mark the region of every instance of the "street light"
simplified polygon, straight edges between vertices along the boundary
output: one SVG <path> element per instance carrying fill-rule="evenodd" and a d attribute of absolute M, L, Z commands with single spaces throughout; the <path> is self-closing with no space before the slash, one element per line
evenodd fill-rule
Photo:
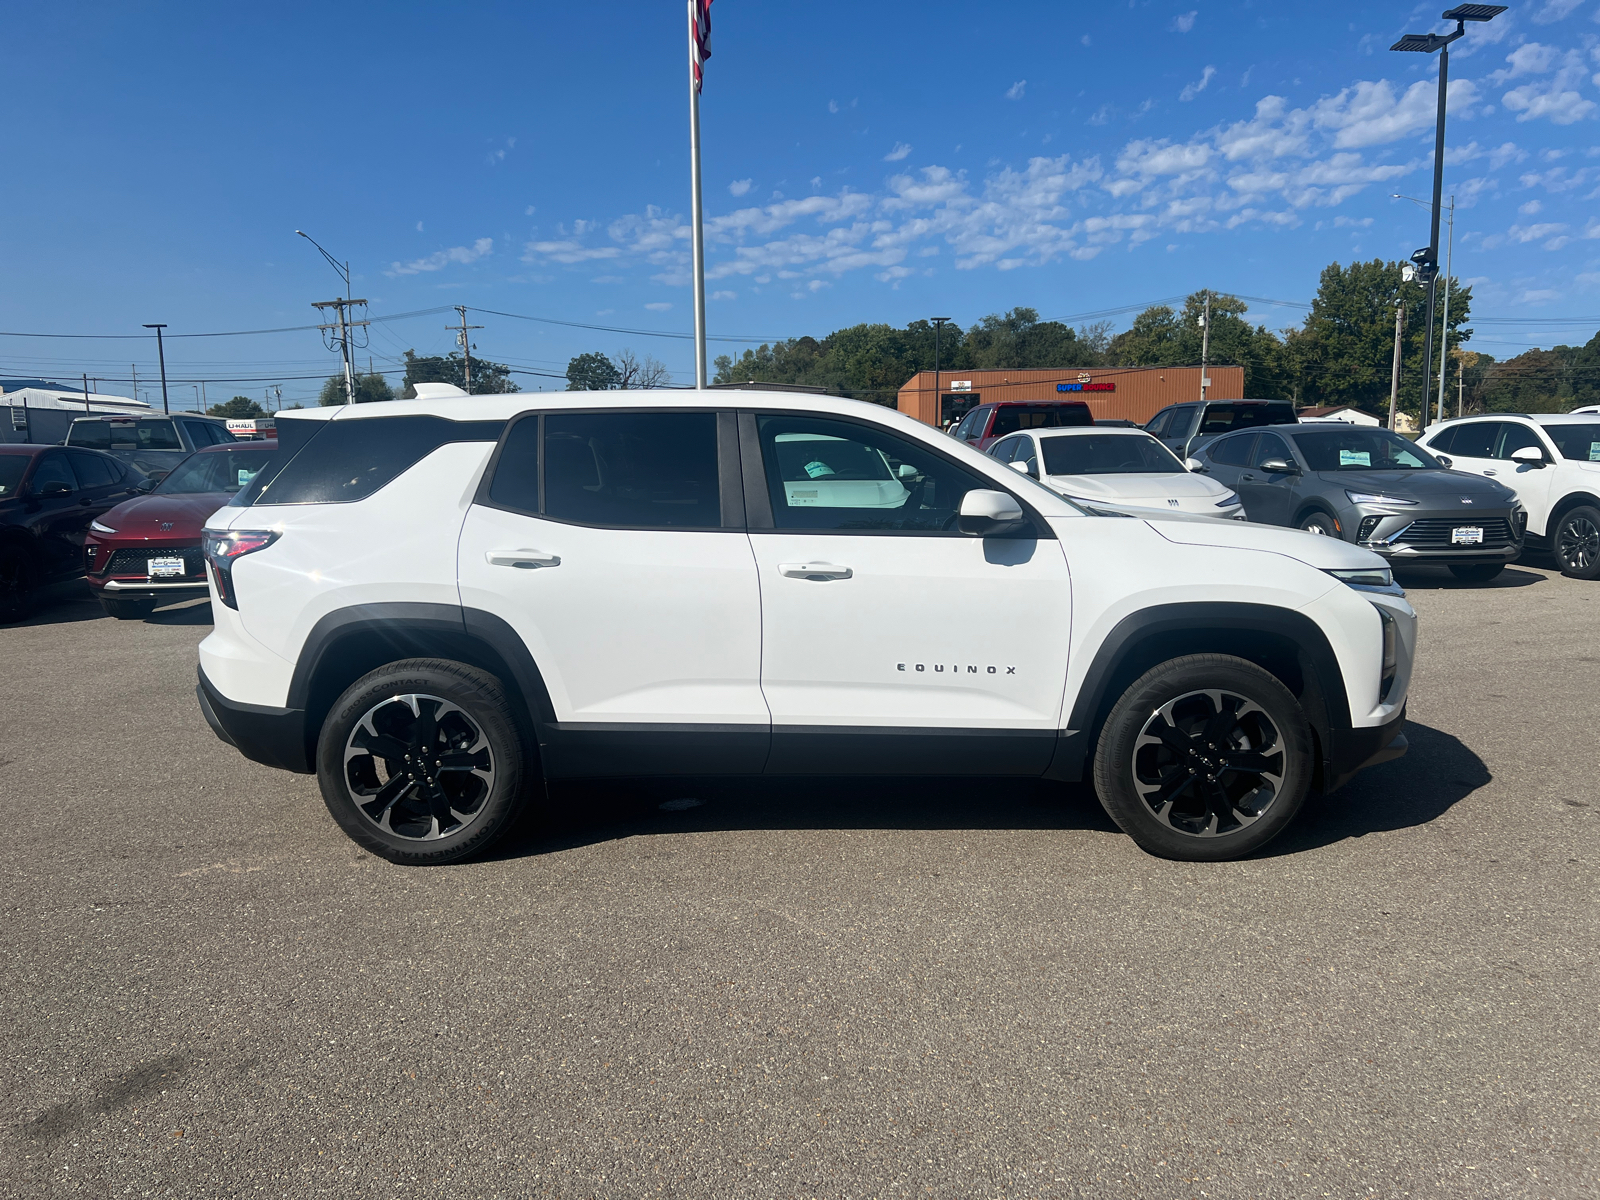
<path fill-rule="evenodd" d="M 935 328 L 935 400 L 936 408 L 942 409 L 942 400 L 940 394 L 940 339 L 943 325 L 952 319 L 948 317 L 934 317 L 929 319 Z M 942 420 L 943 414 L 941 410 L 938 415 Z"/>
<path fill-rule="evenodd" d="M 342 264 L 306 233 L 297 229 L 295 233 L 309 241 L 344 279 L 345 290 L 337 305 L 340 325 L 340 344 L 347 390 L 346 404 L 354 404 L 354 388 L 352 359 L 348 332 L 345 321 L 345 301 L 352 301 L 353 293 L 351 287 L 348 261 Z"/>
<path fill-rule="evenodd" d="M 1465 22 L 1486 22 L 1506 11 L 1508 5 L 1462 4 L 1441 14 L 1442 19 L 1456 22 L 1456 30 L 1450 34 L 1407 34 L 1391 47 L 1391 51 L 1430 53 L 1440 51 L 1430 244 L 1412 254 L 1412 260 L 1419 267 L 1419 276 L 1427 288 L 1427 327 L 1425 335 L 1425 364 L 1424 393 L 1421 414 L 1423 427 L 1427 422 L 1431 385 L 1432 348 L 1437 269 L 1437 246 L 1441 213 L 1442 183 L 1448 74 L 1448 45 L 1465 35 Z"/>
<path fill-rule="evenodd" d="M 1448 317 L 1450 301 L 1449 287 L 1453 276 L 1453 225 L 1456 202 L 1452 194 L 1448 205 L 1447 261 L 1445 274 L 1446 284 L 1441 325 L 1442 330 L 1439 371 L 1439 390 L 1435 420 L 1442 420 L 1444 413 L 1444 393 L 1448 347 Z M 1405 199 L 1426 208 L 1425 202 L 1416 198 L 1400 194 L 1391 194 L 1391 198 Z M 1425 364 L 1425 377 L 1431 367 L 1431 361 Z"/>

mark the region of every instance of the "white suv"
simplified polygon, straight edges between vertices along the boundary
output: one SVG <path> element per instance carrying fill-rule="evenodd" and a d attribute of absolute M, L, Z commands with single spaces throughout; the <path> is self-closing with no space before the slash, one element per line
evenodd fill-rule
<path fill-rule="evenodd" d="M 1527 513 L 1526 548 L 1553 554 L 1565 575 L 1586 580 L 1600 579 L 1600 415 L 1576 412 L 1567 414 L 1492 414 L 1447 421 L 1431 428 L 1418 442 L 1458 470 L 1486 475 L 1515 490 Z"/>
<path fill-rule="evenodd" d="M 260 763 L 317 775 L 330 813 L 356 842 L 398 863 L 445 863 L 488 845 L 545 779 L 714 774 L 1016 776 L 1093 781 L 1110 815 L 1148 851 L 1180 859 L 1231 859 L 1282 831 L 1313 787 L 1331 791 L 1364 765 L 1400 756 L 1416 617 L 1377 556 L 1341 541 L 1228 521 L 1097 516 L 931 428 L 874 405 L 813 395 L 675 391 L 436 398 L 279 414 L 279 458 L 207 523 L 215 629 L 200 646 L 200 705 L 217 735 Z"/>

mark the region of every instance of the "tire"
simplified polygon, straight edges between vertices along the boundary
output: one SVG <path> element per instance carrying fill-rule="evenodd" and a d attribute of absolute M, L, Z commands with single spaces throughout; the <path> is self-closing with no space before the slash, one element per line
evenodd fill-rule
<path fill-rule="evenodd" d="M 1450 571 L 1458 580 L 1470 583 L 1485 583 L 1491 581 L 1500 575 L 1504 568 L 1504 564 L 1461 564 L 1448 566 Z"/>
<path fill-rule="evenodd" d="M 1296 526 L 1303 531 L 1314 534 L 1336 538 L 1340 538 L 1341 534 L 1333 518 L 1323 511 L 1313 511 L 1302 515 Z"/>
<path fill-rule="evenodd" d="M 27 617 L 34 609 L 37 598 L 37 574 L 32 559 L 23 549 L 13 547 L 0 549 L 0 623 L 14 622 Z"/>
<path fill-rule="evenodd" d="M 1116 702 L 1100 733 L 1094 764 L 1095 788 L 1108 814 L 1138 845 L 1155 856 L 1185 861 L 1223 861 L 1238 858 L 1268 843 L 1294 819 L 1308 795 L 1314 772 L 1313 736 L 1301 705 L 1276 677 L 1247 660 L 1220 654 L 1197 654 L 1161 663 L 1136 680 Z"/>
<path fill-rule="evenodd" d="M 156 606 L 155 600 L 100 599 L 101 606 L 108 615 L 118 620 L 143 620 L 152 614 Z"/>
<path fill-rule="evenodd" d="M 1563 575 L 1580 580 L 1594 580 L 1600 577 L 1600 509 L 1587 505 L 1574 508 L 1563 514 L 1554 531 L 1552 546 L 1554 555 Z"/>
<path fill-rule="evenodd" d="M 322 725 L 317 748 L 318 781 L 330 814 L 351 839 L 376 855 L 406 866 L 452 863 L 488 847 L 510 826 L 522 809 L 525 783 L 533 758 L 501 683 L 493 676 L 458 662 L 416 658 L 389 664 L 359 679 L 339 697 Z M 418 780 L 406 756 L 427 754 Z"/>

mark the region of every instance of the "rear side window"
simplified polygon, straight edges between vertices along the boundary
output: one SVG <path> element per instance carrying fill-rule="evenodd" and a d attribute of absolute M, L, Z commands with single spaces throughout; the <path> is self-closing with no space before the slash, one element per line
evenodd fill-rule
<path fill-rule="evenodd" d="M 1225 438 L 1219 440 L 1208 448 L 1207 453 L 1211 460 L 1217 464 L 1242 467 L 1250 465 L 1252 448 L 1256 440 L 1256 435 L 1246 434 L 1238 436 Z"/>
<path fill-rule="evenodd" d="M 1451 439 L 1449 454 L 1462 457 L 1490 458 L 1501 422 L 1474 422 L 1457 427 Z"/>
<path fill-rule="evenodd" d="M 73 424 L 66 439 L 68 445 L 85 447 L 109 451 L 111 445 L 110 426 L 104 421 L 80 421 Z"/>
<path fill-rule="evenodd" d="M 432 415 L 325 420 L 294 457 L 284 461 L 285 432 L 281 426 L 279 442 L 281 468 L 269 480 L 267 470 L 256 476 L 252 486 L 239 493 L 243 503 L 261 505 L 356 502 L 371 495 L 439 447 L 452 442 L 497 441 L 505 423 L 498 421 L 456 422 Z"/>
<path fill-rule="evenodd" d="M 1451 426 L 1445 428 L 1429 440 L 1427 448 L 1435 453 L 1448 454 L 1452 453 L 1451 444 L 1457 431 L 1461 427 Z"/>

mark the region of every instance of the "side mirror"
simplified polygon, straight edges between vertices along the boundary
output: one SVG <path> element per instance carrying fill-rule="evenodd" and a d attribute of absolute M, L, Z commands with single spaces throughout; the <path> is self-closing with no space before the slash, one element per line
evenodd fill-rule
<path fill-rule="evenodd" d="M 1300 470 L 1297 465 L 1283 458 L 1270 458 L 1262 461 L 1258 468 L 1270 474 L 1299 474 Z"/>
<path fill-rule="evenodd" d="M 1200 460 L 1194 457 L 1190 457 L 1185 459 L 1183 464 L 1185 469 L 1193 473 L 1207 473 L 1208 469 L 1206 465 Z"/>
<path fill-rule="evenodd" d="M 1442 454 L 1435 454 L 1434 456 L 1441 464 L 1445 469 L 1453 469 L 1453 460 Z"/>
<path fill-rule="evenodd" d="M 898 469 L 898 477 L 902 479 L 911 478 L 917 474 L 917 468 L 910 464 L 902 464 Z"/>
<path fill-rule="evenodd" d="M 157 481 L 147 477 L 136 482 L 131 489 L 137 493 L 144 494 L 151 492 L 156 485 Z"/>
<path fill-rule="evenodd" d="M 1540 447 L 1529 446 L 1514 450 L 1510 456 L 1511 460 L 1524 465 L 1543 467 L 1546 463 L 1546 458 L 1544 452 Z"/>
<path fill-rule="evenodd" d="M 47 498 L 69 495 L 74 491 L 71 486 L 64 482 L 58 481 L 52 481 L 44 485 L 38 494 L 42 497 Z"/>
<path fill-rule="evenodd" d="M 962 533 L 972 536 L 987 537 L 1009 532 L 1021 526 L 1025 520 L 1023 510 L 1014 497 L 1005 492 L 983 489 L 976 489 L 966 493 L 961 502 L 958 518 L 958 527 Z"/>
<path fill-rule="evenodd" d="M 1025 461 L 1019 461 L 1013 460 L 1007 465 L 1012 469 L 1024 474 L 1031 474 L 1028 465 Z"/>

